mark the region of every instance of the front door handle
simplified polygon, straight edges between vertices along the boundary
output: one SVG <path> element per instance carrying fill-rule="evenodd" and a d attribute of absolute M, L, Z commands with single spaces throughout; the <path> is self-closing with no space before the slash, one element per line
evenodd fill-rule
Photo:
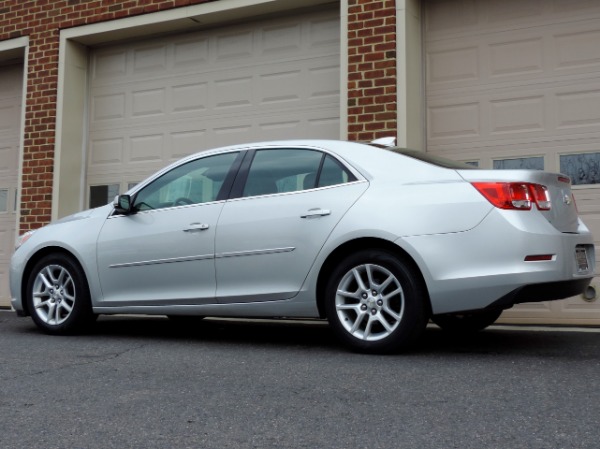
<path fill-rule="evenodd" d="M 203 231 L 209 229 L 209 225 L 208 224 L 200 223 L 191 223 L 189 228 L 183 230 L 183 232 L 186 232 L 190 233 Z"/>
<path fill-rule="evenodd" d="M 302 215 L 301 214 L 301 218 L 309 219 L 312 218 L 316 218 L 329 215 L 331 214 L 331 210 L 318 208 L 314 208 L 316 209 L 310 209 L 306 214 Z"/>

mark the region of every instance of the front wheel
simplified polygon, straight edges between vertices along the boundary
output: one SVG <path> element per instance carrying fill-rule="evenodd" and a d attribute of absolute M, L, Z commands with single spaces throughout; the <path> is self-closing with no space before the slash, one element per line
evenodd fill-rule
<path fill-rule="evenodd" d="M 327 285 L 325 303 L 328 320 L 338 338 L 345 344 L 358 351 L 374 353 L 389 353 L 407 348 L 422 334 L 427 322 L 426 303 L 427 295 L 419 276 L 411 266 L 392 254 L 382 250 L 366 250 L 355 253 L 343 260 L 333 272 Z"/>
<path fill-rule="evenodd" d="M 35 324 L 47 333 L 56 335 L 73 333 L 82 329 L 86 324 L 90 324 L 95 317 L 92 311 L 89 290 L 83 270 L 71 257 L 63 254 L 52 254 L 44 257 L 36 263 L 29 277 L 26 292 L 29 311 Z"/>

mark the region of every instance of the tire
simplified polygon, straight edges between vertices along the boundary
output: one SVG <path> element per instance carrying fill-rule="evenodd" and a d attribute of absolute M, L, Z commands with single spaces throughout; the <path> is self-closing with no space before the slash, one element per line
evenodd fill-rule
<path fill-rule="evenodd" d="M 503 310 L 490 310 L 488 311 L 474 312 L 458 314 L 448 314 L 432 316 L 432 321 L 444 331 L 456 334 L 468 334 L 477 332 L 482 330 L 493 324 L 501 314 Z"/>
<path fill-rule="evenodd" d="M 80 266 L 73 258 L 61 253 L 46 255 L 36 263 L 28 279 L 26 294 L 26 299 L 31 316 L 36 325 L 48 334 L 61 335 L 76 333 L 82 330 L 93 322 L 96 318 L 92 311 L 89 290 L 84 272 Z"/>
<path fill-rule="evenodd" d="M 369 353 L 383 353 L 398 352 L 408 348 L 423 334 L 428 318 L 426 303 L 428 296 L 418 273 L 408 264 L 391 253 L 381 250 L 363 250 L 347 257 L 333 270 L 326 288 L 325 306 L 329 324 L 340 341 L 354 350 Z"/>

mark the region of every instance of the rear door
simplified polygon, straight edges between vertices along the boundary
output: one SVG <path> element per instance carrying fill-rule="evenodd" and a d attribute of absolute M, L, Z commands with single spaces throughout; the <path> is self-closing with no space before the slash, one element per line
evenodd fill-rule
<path fill-rule="evenodd" d="M 249 163 L 249 167 L 236 182 L 233 193 L 239 197 L 226 202 L 219 221 L 216 239 L 216 258 L 217 296 L 219 301 L 226 303 L 260 301 L 290 298 L 298 292 L 319 251 L 337 223 L 368 186 L 367 181 L 358 181 L 351 172 L 332 156 L 320 151 L 309 149 L 258 149 Z"/>

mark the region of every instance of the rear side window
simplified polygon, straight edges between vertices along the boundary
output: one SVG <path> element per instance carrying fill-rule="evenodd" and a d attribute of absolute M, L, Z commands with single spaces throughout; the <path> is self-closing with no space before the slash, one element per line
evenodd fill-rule
<path fill-rule="evenodd" d="M 324 187 L 348 182 L 352 179 L 353 180 L 351 173 L 346 170 L 340 163 L 328 154 L 325 158 L 320 174 L 318 182 L 318 187 Z"/>
<path fill-rule="evenodd" d="M 266 149 L 257 151 L 250 166 L 242 196 L 246 197 L 298 191 L 345 183 L 355 179 L 350 172 L 331 156 L 320 151 L 307 149 Z"/>

